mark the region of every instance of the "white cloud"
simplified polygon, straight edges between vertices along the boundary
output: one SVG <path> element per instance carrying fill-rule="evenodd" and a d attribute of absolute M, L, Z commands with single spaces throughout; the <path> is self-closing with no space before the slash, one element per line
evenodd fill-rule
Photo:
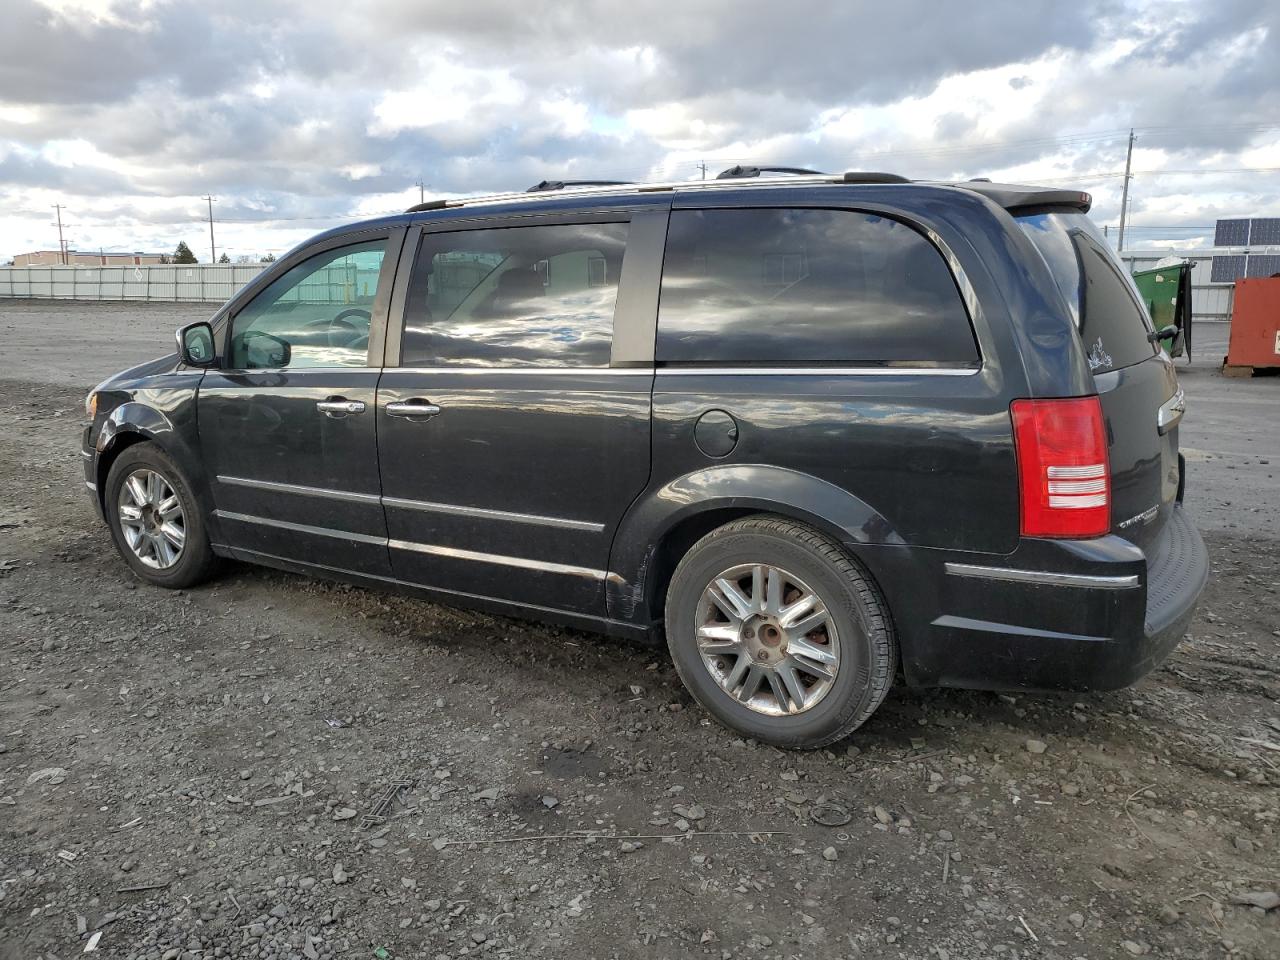
<path fill-rule="evenodd" d="M 1159 240 L 1161 227 L 1202 227 L 1221 215 L 1280 215 L 1280 174 L 1259 169 L 1280 166 L 1280 11 L 1254 0 L 1190 0 L 1172 7 L 1149 0 L 990 0 L 959 17 L 939 15 L 934 0 L 820 2 L 634 0 L 623 6 L 603 0 L 383 0 L 376 13 L 337 0 L 117 2 L 110 0 L 9 0 L 0 46 L 0 256 L 51 245 L 49 203 L 64 203 L 84 246 L 170 248 L 183 238 L 200 251 L 201 195 L 212 192 L 230 245 L 276 252 L 342 218 L 396 211 L 418 200 L 420 178 L 434 197 L 519 189 L 546 177 L 692 179 L 739 162 L 841 169 L 888 169 L 919 177 L 987 176 L 1078 184 L 1094 193 L 1097 219 L 1115 221 L 1128 127 L 1138 127 L 1132 207 L 1140 239 Z"/>

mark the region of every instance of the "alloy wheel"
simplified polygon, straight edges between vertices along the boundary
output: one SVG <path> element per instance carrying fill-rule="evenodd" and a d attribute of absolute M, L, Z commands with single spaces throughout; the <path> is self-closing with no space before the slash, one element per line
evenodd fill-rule
<path fill-rule="evenodd" d="M 755 712 L 771 716 L 795 715 L 812 709 L 831 689 L 840 665 L 840 641 L 834 621 L 821 597 L 802 580 L 780 567 L 766 564 L 744 564 L 729 568 L 711 580 L 702 593 L 696 612 L 696 641 L 703 664 L 722 690 Z"/>
<path fill-rule="evenodd" d="M 141 467 L 129 474 L 121 487 L 117 503 L 119 523 L 126 543 L 138 560 L 150 568 L 162 570 L 170 568 L 181 559 L 186 539 L 185 515 L 179 498 L 171 483 L 160 473 L 151 468 Z"/>

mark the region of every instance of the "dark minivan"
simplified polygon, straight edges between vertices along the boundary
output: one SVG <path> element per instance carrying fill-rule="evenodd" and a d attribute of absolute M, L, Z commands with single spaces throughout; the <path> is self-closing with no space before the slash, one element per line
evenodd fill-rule
<path fill-rule="evenodd" d="M 1182 505 L 1185 473 L 1177 438 L 1184 402 L 1164 340 L 1177 353 L 1179 330 L 1154 330 L 1130 278 L 1087 215 L 1091 198 L 1075 191 L 987 183 L 922 183 L 882 174 L 768 176 L 739 168 L 718 181 L 654 185 L 544 183 L 528 194 L 422 204 L 401 215 L 334 229 L 290 252 L 203 322 L 178 331 L 178 353 L 119 374 L 90 393 L 83 452 L 86 482 L 125 560 L 142 579 L 169 588 L 197 584 L 222 556 L 635 638 L 662 636 L 690 693 L 723 723 L 770 744 L 813 748 L 843 737 L 871 716 L 893 682 L 993 689 L 1116 689 L 1151 671 L 1182 637 L 1207 578 L 1206 549 Z"/>

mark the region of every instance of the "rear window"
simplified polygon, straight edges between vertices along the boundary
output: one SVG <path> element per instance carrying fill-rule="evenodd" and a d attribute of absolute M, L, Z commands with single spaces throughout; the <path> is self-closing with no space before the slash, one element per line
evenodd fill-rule
<path fill-rule="evenodd" d="M 1019 224 L 1041 254 L 1070 309 L 1084 345 L 1090 367 L 1095 373 L 1130 366 L 1156 355 L 1156 346 L 1147 338 L 1152 328 L 1133 280 L 1091 220 L 1081 212 L 1056 212 L 1036 214 L 1017 218 Z"/>
<path fill-rule="evenodd" d="M 663 267 L 656 354 L 659 363 L 709 365 L 874 365 L 945 366 L 977 365 L 978 353 L 968 315 L 950 270 L 937 249 L 923 236 L 899 221 L 858 212 L 816 209 L 721 209 L 672 212 Z"/>

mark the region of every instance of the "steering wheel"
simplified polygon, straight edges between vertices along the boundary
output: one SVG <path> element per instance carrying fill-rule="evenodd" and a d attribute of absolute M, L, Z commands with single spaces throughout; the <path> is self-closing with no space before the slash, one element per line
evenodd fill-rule
<path fill-rule="evenodd" d="M 367 336 L 368 326 L 371 321 L 371 313 L 361 308 L 347 308 L 332 318 L 324 318 L 306 323 L 306 328 L 323 328 L 328 347 L 345 347 L 350 346 L 362 337 Z M 351 317 L 362 317 L 366 326 L 363 330 L 349 319 Z"/>

